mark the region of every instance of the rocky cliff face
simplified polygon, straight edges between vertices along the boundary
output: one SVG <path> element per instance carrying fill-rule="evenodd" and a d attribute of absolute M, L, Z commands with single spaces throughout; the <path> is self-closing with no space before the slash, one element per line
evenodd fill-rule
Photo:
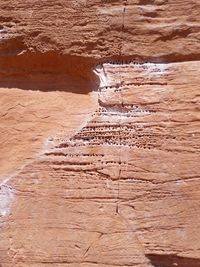
<path fill-rule="evenodd" d="M 160 0 L 94 1 L 22 1 L 1 1 L 0 30 L 0 123 L 1 151 L 0 182 L 0 267 L 43 267 L 48 266 L 65 267 L 135 266 L 168 267 L 200 267 L 200 208 L 199 145 L 200 141 L 199 108 L 200 61 L 199 50 L 200 24 L 199 20 L 200 6 L 199 1 Z"/>

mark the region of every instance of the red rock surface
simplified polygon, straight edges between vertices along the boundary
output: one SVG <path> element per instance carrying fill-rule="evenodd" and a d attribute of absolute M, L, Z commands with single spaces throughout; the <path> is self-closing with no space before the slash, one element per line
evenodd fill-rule
<path fill-rule="evenodd" d="M 1 139 L 0 154 L 1 161 L 0 172 L 1 189 L 0 194 L 0 267 L 43 267 L 47 266 L 88 267 L 113 266 L 196 267 L 200 266 L 200 212 L 199 147 L 200 139 L 199 128 L 199 86 L 200 82 L 199 33 L 199 18 L 200 8 L 199 1 L 146 0 L 124 1 L 4 1 L 0 2 L 0 135 Z"/>

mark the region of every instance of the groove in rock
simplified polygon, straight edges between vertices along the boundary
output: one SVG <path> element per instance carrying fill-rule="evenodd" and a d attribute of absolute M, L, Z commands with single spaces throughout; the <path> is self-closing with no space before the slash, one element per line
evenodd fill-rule
<path fill-rule="evenodd" d="M 169 254 L 169 255 L 149 254 L 147 254 L 146 257 L 150 259 L 151 264 L 155 267 L 196 267 L 200 266 L 200 259 L 190 258 L 173 255 Z"/>

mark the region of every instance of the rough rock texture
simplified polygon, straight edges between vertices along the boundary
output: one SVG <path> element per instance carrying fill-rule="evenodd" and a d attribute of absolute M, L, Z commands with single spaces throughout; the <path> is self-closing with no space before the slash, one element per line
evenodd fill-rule
<path fill-rule="evenodd" d="M 199 164 L 200 148 L 199 101 L 200 67 L 199 20 L 200 6 L 199 1 L 160 0 L 106 1 L 19 1 L 2 0 L 0 4 L 1 11 L 0 18 L 0 135 L 1 139 L 0 154 L 1 161 L 0 172 L 0 267 L 43 267 L 47 266 L 66 267 L 150 266 L 157 267 L 200 267 L 200 189 Z"/>

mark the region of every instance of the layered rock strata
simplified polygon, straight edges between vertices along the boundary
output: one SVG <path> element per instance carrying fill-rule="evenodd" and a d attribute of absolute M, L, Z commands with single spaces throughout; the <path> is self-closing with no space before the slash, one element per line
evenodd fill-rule
<path fill-rule="evenodd" d="M 199 113 L 198 109 L 199 97 L 198 89 L 199 79 L 198 62 L 171 63 L 167 64 L 145 63 L 131 63 L 124 64 L 103 64 L 94 70 L 100 81 L 98 96 L 99 107 L 81 129 L 69 138 L 65 134 L 49 139 L 45 151 L 38 159 L 27 165 L 16 175 L 1 185 L 1 198 L 6 199 L 5 207 L 1 207 L 1 222 L 2 226 L 0 247 L 1 263 L 3 267 L 10 266 L 24 267 L 29 266 L 115 266 L 190 266 L 195 267 L 200 264 L 199 252 L 200 246 L 199 228 L 200 224 L 198 213 L 199 209 L 199 192 L 200 188 L 198 164 L 199 158 Z"/>
<path fill-rule="evenodd" d="M 199 267 L 200 263 L 199 170 L 199 117 L 200 17 L 200 0 L 127 0 L 123 1 L 109 0 L 50 0 L 46 1 L 1 0 L 0 8 L 0 161 L 0 267 L 42 267 L 47 266 L 64 267 L 106 267 L 110 266 Z"/>

